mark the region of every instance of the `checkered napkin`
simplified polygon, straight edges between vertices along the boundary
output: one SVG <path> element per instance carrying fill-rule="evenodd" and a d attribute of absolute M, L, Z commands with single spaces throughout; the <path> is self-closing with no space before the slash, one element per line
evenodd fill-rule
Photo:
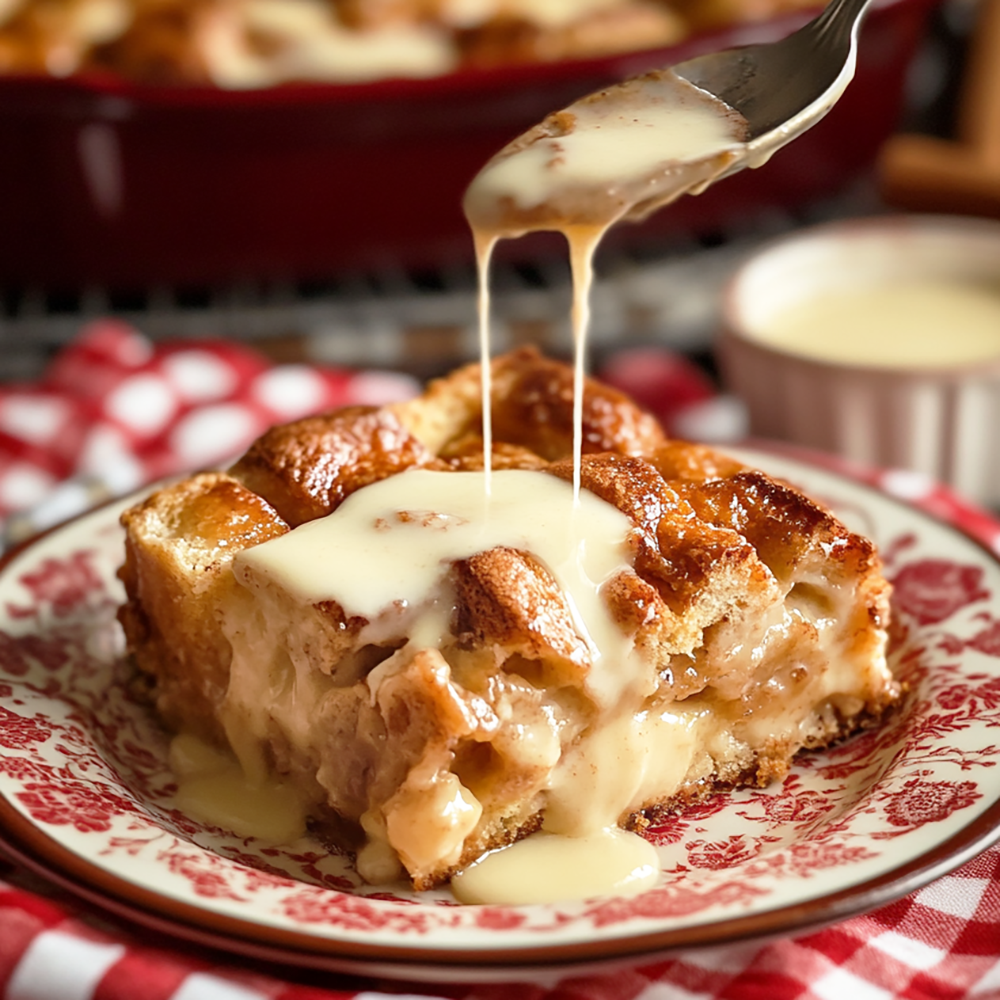
<path fill-rule="evenodd" d="M 55 357 L 40 381 L 30 384 L 0 384 L 0 543 L 17 541 L 92 507 L 99 500 L 125 493 L 166 475 L 216 465 L 241 452 L 270 425 L 353 402 L 379 404 L 415 394 L 417 382 L 401 374 L 273 364 L 246 345 L 224 340 L 193 340 L 155 344 L 125 323 L 102 319 L 89 325 Z"/>
<path fill-rule="evenodd" d="M 1000 847 L 989 850 L 957 871 L 882 909 L 800 937 L 675 953 L 659 962 L 581 976 L 517 984 L 436 986 L 368 981 L 274 967 L 249 967 L 240 959 L 173 942 L 95 911 L 0 857 L 0 1000 L 374 1000 L 404 994 L 460 1000 L 822 1000 L 1000 1000 Z M 375 373 L 353 373 L 271 365 L 252 351 L 233 343 L 200 341 L 156 346 L 121 323 L 102 321 L 88 328 L 56 358 L 41 384 L 0 387 L 0 519 L 6 517 L 9 534 L 27 533 L 86 508 L 98 496 L 127 491 L 159 476 L 220 461 L 241 450 L 266 426 L 307 412 L 351 402 L 381 402 L 413 393 L 410 379 Z M 619 355 L 601 374 L 656 409 L 674 432 L 718 439 L 738 435 L 741 415 L 677 358 L 639 354 Z M 986 518 L 964 525 L 995 543 L 999 526 Z"/>

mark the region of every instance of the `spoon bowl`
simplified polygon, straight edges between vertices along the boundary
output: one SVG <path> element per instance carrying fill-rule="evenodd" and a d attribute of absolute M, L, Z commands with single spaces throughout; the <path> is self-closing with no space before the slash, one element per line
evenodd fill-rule
<path fill-rule="evenodd" d="M 760 167 L 774 152 L 807 130 L 834 106 L 855 74 L 858 26 L 870 0 L 833 0 L 812 22 L 778 42 L 727 49 L 637 76 L 593 93 L 554 113 L 501 149 L 472 180 L 462 204 L 478 239 L 519 236 L 532 231 L 586 229 L 602 234 L 618 220 L 640 221 L 687 193 L 700 193 L 717 181 L 748 167 Z"/>

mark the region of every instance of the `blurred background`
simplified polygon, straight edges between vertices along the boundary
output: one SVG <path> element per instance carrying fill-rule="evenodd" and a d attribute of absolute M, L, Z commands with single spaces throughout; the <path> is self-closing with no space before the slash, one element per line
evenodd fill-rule
<path fill-rule="evenodd" d="M 782 37 L 816 14 L 821 5 L 798 0 L 139 0 L 0 0 L 0 513 L 10 542 L 109 492 L 118 492 L 179 468 L 221 460 L 272 421 L 345 401 L 390 399 L 478 354 L 471 239 L 459 209 L 463 189 L 492 153 L 545 114 L 602 85 L 709 50 Z M 990 0 L 874 0 L 862 28 L 857 78 L 829 117 L 758 170 L 746 171 L 639 224 L 616 226 L 598 253 L 590 368 L 656 407 L 675 433 L 721 441 L 739 440 L 749 428 L 743 403 L 720 386 L 715 351 L 722 288 L 760 244 L 819 222 L 905 211 L 1000 215 L 1000 167 L 986 155 L 976 183 L 927 168 L 912 140 L 955 146 L 978 142 L 977 118 L 1000 109 L 1000 73 L 983 71 Z M 529 342 L 561 357 L 570 355 L 568 266 L 562 241 L 542 235 L 503 244 L 493 271 L 495 353 Z"/>

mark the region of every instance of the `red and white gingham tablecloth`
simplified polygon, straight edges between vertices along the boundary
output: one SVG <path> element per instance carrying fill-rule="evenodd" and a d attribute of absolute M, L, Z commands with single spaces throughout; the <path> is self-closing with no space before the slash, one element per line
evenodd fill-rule
<path fill-rule="evenodd" d="M 554 981 L 550 975 L 533 982 L 467 986 L 377 982 L 282 967 L 252 967 L 235 956 L 190 948 L 94 910 L 0 856 L 0 1000 L 372 1000 L 398 994 L 470 1000 L 710 1000 L 1000 1000 L 1000 847 L 994 847 L 953 873 L 880 910 L 799 937 L 680 952 L 654 963 Z M 402 376 L 275 366 L 243 347 L 225 342 L 191 342 L 154 346 L 134 330 L 113 321 L 93 324 L 58 356 L 40 384 L 0 387 L 0 520 L 22 532 L 74 514 L 102 493 L 121 493 L 161 476 L 235 455 L 270 423 L 349 402 L 381 402 L 413 393 L 414 382 Z M 706 402 L 706 387 L 676 359 L 621 364 L 617 373 L 637 397 L 680 399 L 689 414 Z M 978 524 L 995 545 L 1000 526 L 980 516 Z"/>
<path fill-rule="evenodd" d="M 759 1000 L 949 1000 L 1000 998 L 1000 850 L 993 848 L 959 870 L 878 911 L 797 938 L 681 952 L 655 963 L 552 982 L 437 987 L 419 983 L 362 982 L 329 974 L 322 977 L 282 969 L 248 973 L 235 958 L 164 946 L 152 937 L 94 917 L 65 899 L 53 900 L 49 890 L 0 862 L 0 941 L 0 999 L 7 1000 L 370 1000 L 398 993 L 463 1000 Z"/>

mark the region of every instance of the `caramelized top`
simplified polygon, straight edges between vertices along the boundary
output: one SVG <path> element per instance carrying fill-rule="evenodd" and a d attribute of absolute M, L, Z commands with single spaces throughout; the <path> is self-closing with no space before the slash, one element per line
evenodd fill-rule
<path fill-rule="evenodd" d="M 404 428 L 391 410 L 353 405 L 329 414 L 310 417 L 272 428 L 256 441 L 231 470 L 232 475 L 269 502 L 290 525 L 294 526 L 331 513 L 347 495 L 362 487 L 415 466 L 426 467 L 434 465 L 434 457 L 425 446 Z"/>
<path fill-rule="evenodd" d="M 628 542 L 634 554 L 634 574 L 606 589 L 620 624 L 643 641 L 671 651 L 682 649 L 700 620 L 708 621 L 726 596 L 750 615 L 814 562 L 840 565 L 844 574 L 877 573 L 879 565 L 873 544 L 847 530 L 831 513 L 796 490 L 703 445 L 668 440 L 654 418 L 617 391 L 587 379 L 583 408 L 584 451 L 581 486 L 622 511 L 634 525 Z M 357 489 L 412 468 L 479 470 L 483 465 L 479 366 L 473 364 L 431 384 L 421 398 L 383 408 L 352 407 L 271 429 L 229 470 L 232 477 L 265 500 L 291 527 L 328 514 Z M 459 599 L 455 632 L 522 646 L 527 656 L 544 645 L 548 656 L 568 662 L 578 659 L 577 641 L 552 577 L 530 554 L 498 549 L 461 562 L 453 573 Z M 493 464 L 495 468 L 545 471 L 564 480 L 572 479 L 572 369 L 524 348 L 492 361 Z"/>
<path fill-rule="evenodd" d="M 805 710 L 836 693 L 835 709 L 852 719 L 879 714 L 899 692 L 883 663 L 888 591 L 874 548 L 801 492 L 706 447 L 667 440 L 654 420 L 619 393 L 587 381 L 579 497 L 572 492 L 571 369 L 527 350 L 493 361 L 494 467 L 506 470 L 491 479 L 497 522 L 487 516 L 478 367 L 473 364 L 435 383 L 418 399 L 379 409 L 353 407 L 275 428 L 260 438 L 228 473 L 205 473 L 164 489 L 123 515 L 129 536 L 122 576 L 129 599 L 119 615 L 140 668 L 157 679 L 157 704 L 164 719 L 239 749 L 277 730 L 322 733 L 339 779 L 329 785 L 331 809 L 361 826 L 369 839 L 358 860 L 366 878 L 394 878 L 396 854 L 423 889 L 542 820 L 554 833 L 598 828 L 669 799 L 676 789 L 644 769 L 652 757 L 671 768 L 676 736 L 654 738 L 658 720 L 714 714 L 763 746 L 757 781 L 779 774 L 789 737 L 776 734 L 770 722 L 789 704 Z M 501 817 L 499 828 L 436 824 L 460 801 Z M 832 721 L 801 739 L 825 742 L 843 728 Z M 388 844 L 395 851 L 390 872 L 380 851 Z M 408 585 L 425 568 L 432 584 Z M 719 781 L 748 780 L 730 768 Z M 399 537 L 424 535 L 408 548 Z M 845 669 L 858 675 L 841 689 Z"/>

